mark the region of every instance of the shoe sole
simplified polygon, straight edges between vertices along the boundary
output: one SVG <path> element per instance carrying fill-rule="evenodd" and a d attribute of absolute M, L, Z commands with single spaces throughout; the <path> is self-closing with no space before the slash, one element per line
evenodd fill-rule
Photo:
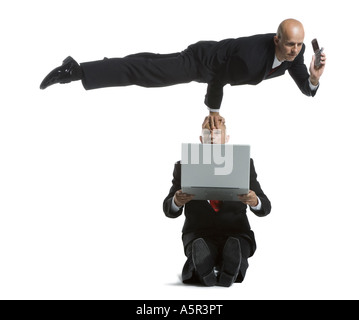
<path fill-rule="evenodd" d="M 220 274 L 219 273 L 218 284 L 222 286 L 228 287 L 232 285 L 236 279 L 238 275 L 241 263 L 241 249 L 239 240 L 235 238 L 231 237 L 227 239 L 227 240 L 223 250 L 223 262 Z"/>
<path fill-rule="evenodd" d="M 214 270 L 214 263 L 209 249 L 206 243 L 203 238 L 199 238 L 194 241 L 192 245 L 192 258 L 196 272 L 199 277 L 201 282 L 206 286 L 214 286 L 217 281 Z"/>

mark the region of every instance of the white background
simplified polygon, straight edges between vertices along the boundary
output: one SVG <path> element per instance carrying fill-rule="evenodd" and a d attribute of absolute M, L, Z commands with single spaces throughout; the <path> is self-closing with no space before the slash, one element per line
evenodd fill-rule
<path fill-rule="evenodd" d="M 68 1 L 1 1 L 0 152 L 0 299 L 357 299 L 359 282 L 357 181 L 358 177 L 357 79 L 358 69 L 356 58 L 358 49 L 355 1 L 220 1 L 206 0 Z M 279 23 L 289 17 L 299 19 L 305 25 L 307 49 L 304 60 L 309 65 L 312 52 L 310 42 L 315 36 L 327 54 L 327 66 L 316 98 L 303 96 L 288 74 L 255 86 L 226 87 L 221 113 L 226 119 L 232 143 L 249 143 L 251 147 L 259 181 L 272 203 L 272 214 L 262 219 L 248 213 L 257 241 L 258 249 L 250 264 L 245 281 L 230 288 L 185 286 L 179 278 L 185 258 L 180 233 L 185 218 L 169 219 L 163 215 L 162 203 L 171 185 L 173 165 L 180 157 L 180 143 L 198 141 L 202 120 L 208 114 L 203 99 L 207 85 L 195 83 L 152 89 L 130 87 L 85 91 L 80 82 L 53 86 L 43 91 L 38 88 L 43 77 L 69 55 L 82 62 L 146 51 L 161 53 L 177 52 L 200 40 L 218 40 L 261 33 L 275 32 Z"/>

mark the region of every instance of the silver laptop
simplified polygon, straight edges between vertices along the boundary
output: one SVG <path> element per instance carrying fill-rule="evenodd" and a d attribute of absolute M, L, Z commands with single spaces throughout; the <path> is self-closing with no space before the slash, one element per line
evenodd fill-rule
<path fill-rule="evenodd" d="M 194 200 L 215 200 L 238 201 L 238 194 L 247 194 L 249 190 L 250 164 L 250 145 L 214 144 L 198 144 L 182 143 L 181 174 L 181 182 L 182 192 L 195 195 Z"/>

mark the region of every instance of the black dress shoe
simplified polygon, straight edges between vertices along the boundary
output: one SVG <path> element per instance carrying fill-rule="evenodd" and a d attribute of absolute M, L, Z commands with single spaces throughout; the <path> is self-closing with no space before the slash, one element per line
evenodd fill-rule
<path fill-rule="evenodd" d="M 196 273 L 202 284 L 206 286 L 213 286 L 216 284 L 217 280 L 214 270 L 214 260 L 208 246 L 203 238 L 200 238 L 193 241 L 192 248 L 192 258 Z"/>
<path fill-rule="evenodd" d="M 44 89 L 54 84 L 59 83 L 69 83 L 69 82 L 82 79 L 82 70 L 80 66 L 73 58 L 69 56 L 64 60 L 62 65 L 56 68 L 49 73 L 44 79 L 40 85 L 40 89 Z"/>
<path fill-rule="evenodd" d="M 238 239 L 231 237 L 230 236 L 227 240 L 225 245 L 223 249 L 223 261 L 221 269 L 219 274 L 218 281 L 218 285 L 226 287 L 230 287 L 235 281 L 238 275 L 240 268 L 242 258 L 241 251 L 240 243 Z"/>

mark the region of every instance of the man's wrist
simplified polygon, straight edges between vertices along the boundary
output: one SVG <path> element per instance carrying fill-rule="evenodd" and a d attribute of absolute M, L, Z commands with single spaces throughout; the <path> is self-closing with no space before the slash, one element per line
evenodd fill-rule
<path fill-rule="evenodd" d="M 311 77 L 310 76 L 310 80 L 309 78 L 311 84 L 315 87 L 317 87 L 319 84 L 319 79 Z"/>
<path fill-rule="evenodd" d="M 179 208 L 183 206 L 176 201 L 176 197 L 174 195 L 173 201 L 175 205 Z"/>
<path fill-rule="evenodd" d="M 175 197 L 172 198 L 172 202 L 171 206 L 172 210 L 176 212 L 181 209 L 182 206 L 177 205 L 175 199 Z"/>
<path fill-rule="evenodd" d="M 252 209 L 256 211 L 262 210 L 261 209 L 262 206 L 260 198 L 257 196 L 257 201 L 258 201 L 256 206 L 251 206 Z"/>

